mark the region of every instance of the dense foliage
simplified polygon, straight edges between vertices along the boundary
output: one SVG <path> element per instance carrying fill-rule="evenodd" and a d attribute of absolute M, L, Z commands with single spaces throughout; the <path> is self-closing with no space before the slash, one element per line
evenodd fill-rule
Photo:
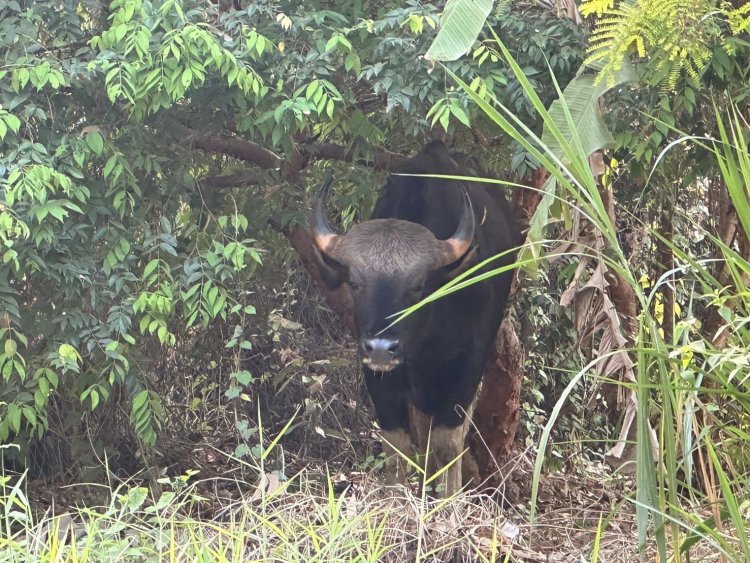
<path fill-rule="evenodd" d="M 231 376 L 226 398 L 236 398 L 255 377 L 239 364 L 252 345 L 246 332 L 256 304 L 244 285 L 260 266 L 267 223 L 283 226 L 304 222 L 305 190 L 300 172 L 317 161 L 352 161 L 384 168 L 411 152 L 435 125 L 469 144 L 494 135 L 465 93 L 451 85 L 442 69 L 419 62 L 435 34 L 438 8 L 414 2 L 375 5 L 350 1 L 333 9 L 325 3 L 254 3 L 241 10 L 199 1 L 146 2 L 125 0 L 110 3 L 9 1 L 0 3 L 0 143 L 0 223 L 2 240 L 0 354 L 0 440 L 18 445 L 23 458 L 29 439 L 46 433 L 50 406 L 65 414 L 59 433 L 77 426 L 84 411 L 101 412 L 111 398 L 125 399 L 138 439 L 153 445 L 163 412 L 154 362 L 175 343 L 196 340 L 220 320 Z M 548 101 L 555 91 L 544 77 L 548 45 L 560 46 L 549 62 L 563 82 L 573 75 L 583 56 L 583 34 L 574 24 L 542 9 L 528 7 L 519 12 L 493 14 L 491 24 L 524 58 L 525 70 Z M 518 84 L 484 46 L 450 66 L 482 95 L 505 100 L 528 120 L 533 113 Z M 348 222 L 373 200 L 372 181 L 362 182 L 366 168 L 348 168 L 337 200 Z M 528 164 L 523 152 L 491 140 L 490 159 L 506 159 L 515 150 L 514 167 L 523 175 Z M 546 24 L 541 34 L 528 33 L 540 20 Z"/>
<path fill-rule="evenodd" d="M 741 546 L 748 546 L 742 524 L 749 506 L 738 494 L 748 486 L 747 328 L 748 236 L 747 78 L 750 66 L 746 2 L 583 1 L 581 20 L 574 2 L 500 2 L 467 56 L 443 64 L 423 58 L 448 14 L 421 2 L 240 2 L 192 0 L 38 1 L 0 0 L 0 440 L 3 457 L 35 470 L 82 470 L 82 451 L 106 452 L 112 441 L 97 432 L 107 424 L 130 429 L 143 462 L 173 421 L 172 394 L 187 411 L 197 404 L 230 405 L 236 456 L 265 460 L 261 419 L 273 410 L 272 402 L 255 403 L 261 378 L 283 395 L 290 366 L 300 366 L 302 325 L 284 318 L 278 309 L 297 304 L 299 290 L 288 286 L 290 240 L 305 220 L 307 193 L 325 169 L 337 172 L 336 206 L 344 226 L 368 213 L 381 175 L 430 137 L 441 137 L 481 158 L 490 169 L 541 188 L 541 194 L 514 193 L 516 211 L 530 221 L 534 258 L 549 238 L 572 254 L 558 256 L 522 281 L 515 318 L 527 351 L 526 440 L 612 437 L 617 401 L 600 382 L 630 374 L 626 412 L 638 414 L 630 437 L 636 440 L 638 519 L 644 542 L 650 517 L 663 557 L 668 526 L 676 554 L 707 538 L 723 553 L 735 553 L 721 522 L 731 520 Z M 51 435 L 60 440 L 73 467 L 28 455 Z M 193 390 L 175 389 L 171 375 L 198 364 L 202 370 Z M 272 365 L 256 351 L 264 338 L 282 344 L 283 365 Z M 294 398 L 320 434 L 318 398 Z M 325 377 L 300 369 L 301 378 L 320 390 Z M 561 423 L 554 422 L 564 405 L 569 407 Z"/>

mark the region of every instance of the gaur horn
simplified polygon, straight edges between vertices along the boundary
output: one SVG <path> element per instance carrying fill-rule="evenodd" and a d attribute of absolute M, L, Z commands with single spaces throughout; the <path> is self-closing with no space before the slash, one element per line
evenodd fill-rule
<path fill-rule="evenodd" d="M 324 252 L 328 252 L 332 249 L 334 241 L 338 236 L 330 225 L 326 217 L 325 207 L 333 180 L 333 176 L 329 174 L 324 180 L 319 191 L 314 208 L 312 223 L 312 231 L 315 242 L 320 251 Z"/>
<path fill-rule="evenodd" d="M 467 192 L 464 188 L 462 197 L 463 205 L 463 212 L 457 228 L 455 232 L 449 239 L 442 241 L 445 245 L 445 252 L 439 266 L 444 266 L 456 261 L 465 255 L 471 246 L 474 238 L 475 226 L 475 219 L 472 205 Z"/>

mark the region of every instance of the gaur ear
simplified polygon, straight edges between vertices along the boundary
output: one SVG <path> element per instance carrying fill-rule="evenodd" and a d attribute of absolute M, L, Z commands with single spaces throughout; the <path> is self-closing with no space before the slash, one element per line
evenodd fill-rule
<path fill-rule="evenodd" d="M 474 244 L 461 258 L 445 266 L 439 268 L 436 272 L 441 281 L 441 284 L 446 282 L 454 278 L 467 270 L 477 264 L 478 245 Z"/>
<path fill-rule="evenodd" d="M 319 250 L 315 245 L 312 245 L 313 254 L 319 270 L 321 279 L 330 290 L 337 289 L 348 277 L 348 267 L 342 263 L 337 261 Z"/>

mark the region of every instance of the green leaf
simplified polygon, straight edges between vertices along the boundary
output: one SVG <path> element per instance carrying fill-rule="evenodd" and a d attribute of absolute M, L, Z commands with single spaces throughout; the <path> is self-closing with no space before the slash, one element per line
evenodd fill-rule
<path fill-rule="evenodd" d="M 305 96 L 308 100 L 312 98 L 314 93 L 318 90 L 320 84 L 318 80 L 313 80 L 307 87 L 305 92 Z"/>
<path fill-rule="evenodd" d="M 97 131 L 91 131 L 86 135 L 85 139 L 88 146 L 95 154 L 100 155 L 102 154 L 104 145 L 102 135 Z"/>
<path fill-rule="evenodd" d="M 148 390 L 142 390 L 133 398 L 131 411 L 133 414 L 137 414 L 145 407 L 148 400 Z"/>
<path fill-rule="evenodd" d="M 144 269 L 143 274 L 141 279 L 144 280 L 149 277 L 150 273 L 151 275 L 157 267 L 159 263 L 159 259 L 152 259 L 146 266 Z"/>
<path fill-rule="evenodd" d="M 37 422 L 37 417 L 35 412 L 32 408 L 24 406 L 22 409 L 23 414 L 31 426 L 36 426 Z"/>
<path fill-rule="evenodd" d="M 44 374 L 47 379 L 54 388 L 57 388 L 59 383 L 59 379 L 57 373 L 50 369 L 46 369 Z"/>
<path fill-rule="evenodd" d="M 439 121 L 444 130 L 447 131 L 449 127 L 450 117 L 450 112 L 448 107 L 445 107 L 443 111 L 441 112 L 440 116 Z"/>
<path fill-rule="evenodd" d="M 16 135 L 19 131 L 21 122 L 19 118 L 12 114 L 9 114 L 4 117 L 4 120 L 7 125 Z"/>
<path fill-rule="evenodd" d="M 425 56 L 426 60 L 437 61 L 453 61 L 467 53 L 473 46 L 493 6 L 493 0 L 448 0 L 441 19 L 440 30 Z"/>
<path fill-rule="evenodd" d="M 21 419 L 21 409 L 15 404 L 12 403 L 7 405 L 7 409 L 6 414 L 10 426 L 13 431 L 17 433 L 20 431 Z"/>
<path fill-rule="evenodd" d="M 76 363 L 81 359 L 79 354 L 76 348 L 66 343 L 59 345 L 58 354 L 60 358 L 66 360 Z"/>
<path fill-rule="evenodd" d="M 5 362 L 2 366 L 2 375 L 3 379 L 7 381 L 10 377 L 12 372 L 13 366 L 13 362 L 11 361 L 5 361 Z"/>
<path fill-rule="evenodd" d="M 56 218 L 61 222 L 64 222 L 64 218 L 68 213 L 59 205 L 51 201 L 46 207 L 49 214 Z"/>
<path fill-rule="evenodd" d="M 131 248 L 129 241 L 123 238 L 120 241 L 120 248 L 126 257 L 129 253 Z"/>
<path fill-rule="evenodd" d="M 43 378 L 38 379 L 38 384 L 39 390 L 44 398 L 46 398 L 49 394 L 50 390 L 49 383 L 46 378 L 42 377 Z"/>
<path fill-rule="evenodd" d="M 136 45 L 142 54 L 148 53 L 149 49 L 149 43 L 150 33 L 148 29 L 143 27 L 136 37 Z"/>
<path fill-rule="evenodd" d="M 249 371 L 245 370 L 241 370 L 233 373 L 232 376 L 236 381 L 242 385 L 249 385 L 253 380 L 253 376 Z"/>
<path fill-rule="evenodd" d="M 113 154 L 108 160 L 102 172 L 104 177 L 107 178 L 113 170 L 117 162 L 117 157 Z"/>
<path fill-rule="evenodd" d="M 148 496 L 148 489 L 145 487 L 137 487 L 128 491 L 127 498 L 127 506 L 129 511 L 133 512 L 141 508 Z"/>
<path fill-rule="evenodd" d="M 354 53 L 349 53 L 346 57 L 344 62 L 345 70 L 348 72 L 354 69 L 355 73 L 359 73 L 359 57 Z"/>
<path fill-rule="evenodd" d="M 339 34 L 335 33 L 327 42 L 325 46 L 325 53 L 327 53 L 334 49 L 338 44 L 339 40 Z"/>
<path fill-rule="evenodd" d="M 530 222 L 527 237 L 528 245 L 522 248 L 519 254 L 518 260 L 521 261 L 533 258 L 539 258 L 541 254 L 541 242 L 544 237 L 543 231 L 548 222 L 550 208 L 555 201 L 557 182 L 555 176 L 550 176 L 545 182 L 541 189 L 543 196 Z M 527 266 L 527 270 L 533 275 L 537 273 L 538 269 L 538 263 L 533 261 Z"/>
<path fill-rule="evenodd" d="M 454 103 L 449 106 L 450 108 L 450 113 L 454 115 L 461 123 L 470 128 L 470 121 L 468 116 L 463 108 L 457 103 Z"/>
<path fill-rule="evenodd" d="M 587 156 L 597 151 L 614 145 L 614 138 L 604 122 L 599 106 L 599 99 L 610 89 L 627 82 L 636 80 L 635 70 L 626 59 L 612 82 L 601 81 L 597 84 L 595 74 L 583 74 L 573 79 L 564 90 L 562 97 L 572 120 L 572 124 L 568 121 L 560 99 L 554 101 L 550 106 L 549 115 L 565 139 L 571 142 L 578 137 Z M 563 157 L 563 149 L 555 137 L 546 126 L 542 135 L 542 141 L 557 158 Z"/>

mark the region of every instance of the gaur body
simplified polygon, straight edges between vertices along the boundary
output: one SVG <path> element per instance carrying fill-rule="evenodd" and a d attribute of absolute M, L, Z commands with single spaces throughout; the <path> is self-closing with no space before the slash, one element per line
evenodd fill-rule
<path fill-rule="evenodd" d="M 416 303 L 460 273 L 482 261 L 514 248 L 518 234 L 502 189 L 496 185 L 431 178 L 392 175 L 377 202 L 371 219 L 354 226 L 344 235 L 335 234 L 325 218 L 323 208 L 328 185 L 321 192 L 312 224 L 325 282 L 332 287 L 348 283 L 353 297 L 364 376 L 388 449 L 396 448 L 408 456 L 415 445 L 419 452 L 425 454 L 429 435 L 429 472 L 452 462 L 463 450 L 471 410 L 506 305 L 513 273 L 508 271 L 427 304 L 393 326 L 393 315 Z M 397 171 L 402 174 L 478 175 L 461 156 L 451 155 L 442 142 L 432 142 Z M 461 464 L 458 460 L 444 474 L 444 493 L 451 494 L 461 487 Z M 482 271 L 514 262 L 514 256 L 510 253 L 486 266 Z M 394 467 L 396 478 L 403 478 L 403 465 L 396 456 Z"/>

